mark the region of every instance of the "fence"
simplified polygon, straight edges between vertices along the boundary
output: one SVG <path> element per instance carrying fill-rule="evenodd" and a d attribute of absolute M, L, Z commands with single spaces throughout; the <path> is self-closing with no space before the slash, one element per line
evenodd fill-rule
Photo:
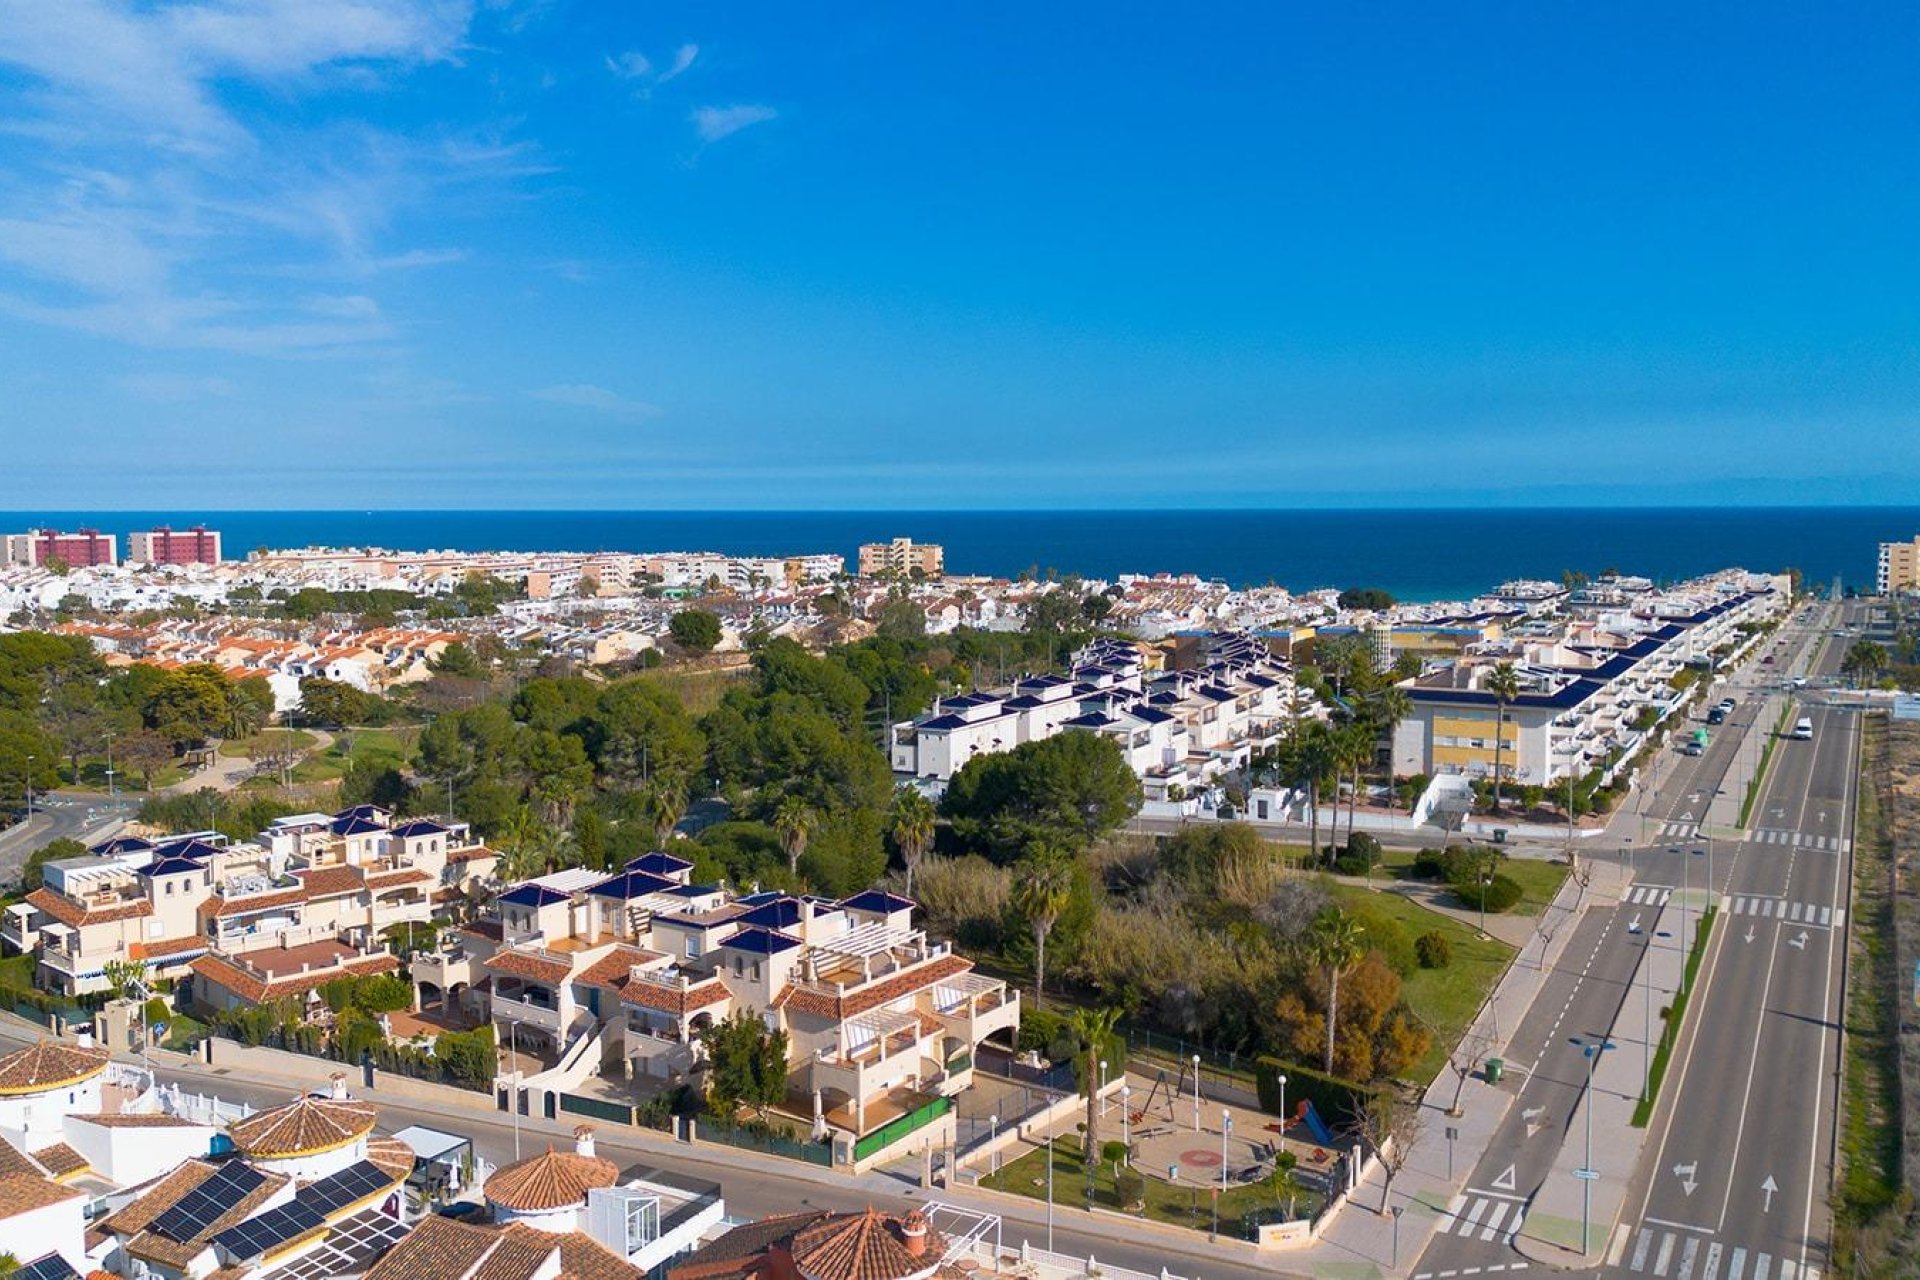
<path fill-rule="evenodd" d="M 559 1110 L 625 1125 L 632 1125 L 634 1121 L 634 1109 L 632 1105 L 595 1097 L 566 1093 L 558 1094 Z"/>
<path fill-rule="evenodd" d="M 952 1109 L 953 1100 L 946 1096 L 938 1096 L 856 1141 L 854 1145 L 855 1162 L 861 1161 L 940 1118 Z"/>
<path fill-rule="evenodd" d="M 1019 1262 L 1033 1266 L 1041 1277 L 1102 1278 L 1106 1280 L 1186 1280 L 1182 1277 L 1163 1268 L 1157 1273 L 1149 1273 L 1099 1262 L 1096 1256 L 1080 1257 L 1039 1248 L 1022 1241 L 1017 1256 Z M 992 1247 L 983 1244 L 974 1246 L 976 1256 L 992 1254 Z M 993 1262 L 1005 1264 L 1006 1258 L 995 1258 Z"/>
<path fill-rule="evenodd" d="M 707 1117 L 695 1122 L 695 1137 L 721 1144 L 802 1161 L 830 1168 L 833 1164 L 833 1149 L 831 1142 L 813 1142 L 787 1136 L 768 1130 L 730 1125 Z"/>

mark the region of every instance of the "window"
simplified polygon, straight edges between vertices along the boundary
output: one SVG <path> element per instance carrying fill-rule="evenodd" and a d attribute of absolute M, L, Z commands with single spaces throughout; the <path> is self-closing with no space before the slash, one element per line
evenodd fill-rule
<path fill-rule="evenodd" d="M 686 938 L 684 951 L 687 958 L 692 959 L 698 958 L 701 953 L 701 945 L 699 935 L 689 934 Z"/>

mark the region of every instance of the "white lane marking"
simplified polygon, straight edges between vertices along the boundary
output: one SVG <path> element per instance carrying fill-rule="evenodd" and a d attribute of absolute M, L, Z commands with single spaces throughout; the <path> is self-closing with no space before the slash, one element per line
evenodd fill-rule
<path fill-rule="evenodd" d="M 1496 1202 L 1492 1207 L 1493 1211 L 1489 1214 L 1481 1231 L 1479 1237 L 1483 1241 L 1489 1241 L 1493 1240 L 1498 1231 L 1500 1223 L 1504 1220 L 1509 1208 L 1507 1202 Z"/>
<path fill-rule="evenodd" d="M 1727 1280 L 1741 1280 L 1747 1252 L 1744 1247 L 1735 1247 L 1731 1253 Z"/>
<path fill-rule="evenodd" d="M 1790 1259 L 1781 1258 L 1778 1280 L 1797 1280 L 1798 1270 L 1795 1263 Z"/>
<path fill-rule="evenodd" d="M 1761 1253 L 1756 1256 L 1753 1274 L 1753 1280 L 1767 1280 L 1767 1277 L 1771 1259 L 1769 1254 Z"/>
<path fill-rule="evenodd" d="M 1768 900 L 1764 906 L 1763 916 L 1767 918 L 1773 918 L 1777 904 L 1774 900 Z"/>
<path fill-rule="evenodd" d="M 1789 920 L 1796 923 L 1800 921 L 1801 915 L 1802 904 L 1797 901 L 1789 905 Z"/>
<path fill-rule="evenodd" d="M 1440 1215 L 1438 1221 L 1438 1230 L 1440 1234 L 1449 1234 L 1453 1231 L 1459 1211 L 1465 1205 L 1467 1197 L 1463 1194 L 1455 1194 L 1449 1201 L 1445 1209 Z"/>
<path fill-rule="evenodd" d="M 1482 1198 L 1476 1200 L 1463 1224 L 1462 1228 L 1459 1233 L 1464 1236 L 1471 1235 L 1477 1225 L 1480 1218 L 1487 1210 L 1492 1201 Z"/>
<path fill-rule="evenodd" d="M 1671 1232 L 1664 1232 L 1653 1268 L 1653 1273 L 1657 1276 L 1665 1276 L 1672 1256 L 1676 1238 L 1675 1234 Z"/>
<path fill-rule="evenodd" d="M 1698 1237 L 1688 1236 L 1685 1241 L 1676 1280 L 1691 1280 L 1693 1265 L 1701 1242 Z"/>
<path fill-rule="evenodd" d="M 1716 1273 L 1722 1253 L 1722 1245 L 1718 1242 L 1713 1242 L 1708 1245 L 1707 1253 L 1703 1262 L 1702 1280 L 1716 1280 Z"/>
<path fill-rule="evenodd" d="M 1520 1233 L 1526 1214 L 1526 1207 L 1522 1206 L 1516 1210 L 1515 1215 L 1508 1224 L 1504 1242 L 1511 1244 Z"/>
<path fill-rule="evenodd" d="M 1641 1272 L 1644 1268 L 1648 1251 L 1653 1238 L 1653 1233 L 1643 1229 L 1638 1237 L 1630 1268 L 1635 1273 Z"/>
<path fill-rule="evenodd" d="M 1822 927 L 1830 926 L 1832 913 L 1832 908 L 1823 905 L 1820 909 L 1820 917 L 1819 922 Z"/>
<path fill-rule="evenodd" d="M 1619 1266 L 1632 1234 L 1630 1227 L 1623 1223 L 1616 1227 L 1607 1256 L 1606 1265 L 1612 1269 Z"/>

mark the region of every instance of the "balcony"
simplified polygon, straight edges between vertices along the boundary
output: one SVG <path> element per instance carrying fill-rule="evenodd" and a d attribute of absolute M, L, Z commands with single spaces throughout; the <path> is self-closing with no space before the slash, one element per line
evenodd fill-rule
<path fill-rule="evenodd" d="M 931 989 L 917 993 L 916 1008 L 934 1018 L 952 1035 L 970 1045 L 977 1046 L 995 1033 L 1004 1030 L 1017 1031 L 1020 1014 L 1019 994 L 998 980 L 968 973 L 943 981 Z"/>
<path fill-rule="evenodd" d="M 863 1098 L 881 1090 L 905 1082 L 917 1084 L 939 1071 L 924 1046 L 929 1037 L 915 1013 L 878 1009 L 846 1024 L 841 1031 L 844 1038 L 863 1037 L 851 1043 L 823 1047 L 814 1055 L 812 1086 L 817 1089 L 838 1089 L 851 1098 Z"/>
<path fill-rule="evenodd" d="M 430 983 L 447 992 L 457 983 L 471 987 L 474 980 L 472 956 L 461 946 L 457 944 L 445 949 L 416 955 L 410 965 L 410 976 L 415 984 Z"/>
<path fill-rule="evenodd" d="M 509 988 L 506 992 L 497 986 L 490 1001 L 493 1021 L 512 1023 L 541 1030 L 558 1039 L 566 1020 L 561 1009 L 553 1003 L 554 997 L 542 988 L 534 987 Z"/>

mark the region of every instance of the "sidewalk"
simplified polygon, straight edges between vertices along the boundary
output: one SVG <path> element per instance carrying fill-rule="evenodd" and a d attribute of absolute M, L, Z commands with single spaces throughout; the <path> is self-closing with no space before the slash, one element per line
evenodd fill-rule
<path fill-rule="evenodd" d="M 1463 1186 L 1511 1107 L 1514 1097 L 1474 1075 L 1460 1091 L 1460 1116 L 1446 1114 L 1460 1083 L 1450 1069 L 1431 1084 L 1421 1102 L 1422 1126 L 1399 1176 L 1393 1178 L 1389 1205 L 1404 1211 L 1398 1222 L 1398 1269 L 1407 1267 L 1421 1254 L 1450 1198 Z M 1564 952 L 1574 932 L 1570 926 L 1587 904 L 1617 900 L 1628 879 L 1624 866 L 1583 859 L 1592 881 L 1583 891 L 1577 877 L 1570 876 L 1546 912 L 1535 920 L 1534 944 L 1521 950 L 1466 1034 L 1466 1043 L 1482 1040 L 1489 1046 L 1484 1056 L 1501 1056 L 1552 968 Z M 1392 1273 L 1395 1269 L 1396 1218 L 1379 1210 L 1386 1193 L 1385 1171 L 1376 1163 L 1315 1245 L 1277 1257 L 1286 1268 L 1304 1268 L 1319 1280 L 1367 1280 Z M 1448 1127 L 1457 1130 L 1449 1176 Z"/>

